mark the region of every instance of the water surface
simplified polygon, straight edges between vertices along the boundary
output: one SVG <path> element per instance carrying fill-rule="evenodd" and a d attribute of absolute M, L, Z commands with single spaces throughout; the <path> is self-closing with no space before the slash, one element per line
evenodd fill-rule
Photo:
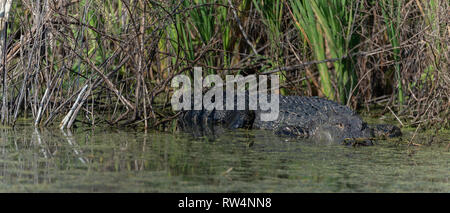
<path fill-rule="evenodd" d="M 14 128 L 0 128 L 0 192 L 450 192 L 449 178 L 450 174 L 449 165 L 450 155 L 448 149 L 450 134 L 442 134 L 436 137 L 431 145 L 411 146 L 406 145 L 413 133 L 405 132 L 404 138 L 387 141 L 378 141 L 374 147 L 356 147 L 315 143 L 311 141 L 287 140 L 264 131 L 232 131 L 213 137 L 195 138 L 188 134 L 182 133 L 174 134 L 105 128 L 87 129 L 79 128 L 71 132 L 57 129 L 39 129 L 25 124 Z M 415 140 L 427 140 L 427 136 L 416 135 Z"/>

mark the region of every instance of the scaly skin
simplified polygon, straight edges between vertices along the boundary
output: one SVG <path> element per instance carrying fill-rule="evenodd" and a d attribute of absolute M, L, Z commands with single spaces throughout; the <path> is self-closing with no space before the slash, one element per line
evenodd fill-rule
<path fill-rule="evenodd" d="M 306 138 L 313 138 L 317 140 L 334 141 L 342 142 L 346 139 L 359 138 L 367 139 L 362 141 L 367 144 L 371 143 L 369 139 L 374 137 L 373 133 L 366 123 L 353 111 L 347 107 L 325 99 L 314 97 L 290 96 L 280 96 L 280 110 L 278 119 L 274 121 L 266 122 L 261 121 L 259 115 L 263 111 L 256 111 L 255 120 L 253 124 L 253 128 L 258 129 L 262 129 L 275 130 L 276 133 L 282 135 L 288 135 Z"/>

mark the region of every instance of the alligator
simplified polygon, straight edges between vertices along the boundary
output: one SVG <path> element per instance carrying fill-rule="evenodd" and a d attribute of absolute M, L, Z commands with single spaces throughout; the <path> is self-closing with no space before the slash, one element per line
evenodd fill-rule
<path fill-rule="evenodd" d="M 183 111 L 178 119 L 181 129 L 189 132 L 193 132 L 198 135 L 208 135 L 226 129 L 236 129 L 240 128 L 251 129 L 261 129 L 274 131 L 276 135 L 282 136 L 293 137 L 348 144 L 372 145 L 374 140 L 381 137 L 396 137 L 402 134 L 398 126 L 387 124 L 369 125 L 365 122 L 352 110 L 348 107 L 326 99 L 317 97 L 291 96 L 283 96 L 279 95 L 279 115 L 277 119 L 273 121 L 261 121 L 260 114 L 266 112 L 260 109 L 254 110 L 249 110 L 248 107 L 244 110 L 193 110 Z M 248 106 L 248 98 L 246 98 L 246 106 Z"/>

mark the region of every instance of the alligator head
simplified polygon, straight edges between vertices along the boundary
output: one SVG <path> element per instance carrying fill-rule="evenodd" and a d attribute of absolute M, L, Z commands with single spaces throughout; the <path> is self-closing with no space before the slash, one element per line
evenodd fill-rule
<path fill-rule="evenodd" d="M 320 141 L 331 142 L 335 142 L 347 144 L 373 145 L 372 140 L 373 136 L 374 136 L 373 132 L 365 122 L 356 115 L 348 116 L 336 115 L 332 115 L 326 122 L 319 125 L 315 128 L 312 138 Z"/>

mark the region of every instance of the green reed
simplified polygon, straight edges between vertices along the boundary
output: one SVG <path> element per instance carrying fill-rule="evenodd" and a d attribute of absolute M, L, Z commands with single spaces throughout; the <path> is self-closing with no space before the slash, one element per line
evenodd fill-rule
<path fill-rule="evenodd" d="M 395 63 L 394 67 L 395 71 L 395 74 L 397 82 L 397 100 L 400 105 L 404 105 L 404 98 L 403 91 L 401 70 L 400 63 L 401 58 L 400 57 L 400 52 L 399 31 L 399 27 L 401 23 L 401 13 L 403 1 L 401 0 L 388 1 L 387 0 L 380 1 L 383 17 L 386 25 L 386 29 L 390 44 L 392 45 L 393 58 Z"/>
<path fill-rule="evenodd" d="M 281 45 L 283 33 L 282 34 L 282 29 L 285 1 L 283 0 L 254 0 L 252 2 L 256 9 L 261 15 L 263 24 L 267 27 L 267 31 L 268 41 L 270 45 L 271 50 L 270 50 L 272 57 L 268 60 L 273 63 L 271 63 L 271 67 L 279 67 L 284 65 L 284 61 L 282 57 L 282 53 L 283 49 Z M 280 83 L 286 82 L 286 72 L 283 71 L 279 73 Z M 282 87 L 281 94 L 286 94 L 286 92 Z"/>
<path fill-rule="evenodd" d="M 349 50 L 353 48 L 354 41 L 358 40 L 358 36 L 354 33 L 354 18 L 357 6 L 356 1 L 336 0 L 322 0 L 300 1 L 291 0 L 290 4 L 297 28 L 300 34 L 305 37 L 314 54 L 315 60 L 323 60 L 329 58 L 342 58 L 349 54 Z M 332 86 L 332 80 L 334 77 L 337 81 L 337 86 L 339 102 L 346 104 L 356 84 L 356 72 L 349 65 L 349 58 L 336 61 L 333 63 L 336 76 L 333 75 L 327 64 L 323 63 L 317 65 L 320 75 L 321 89 L 325 95 L 330 99 L 336 99 L 334 88 Z"/>

